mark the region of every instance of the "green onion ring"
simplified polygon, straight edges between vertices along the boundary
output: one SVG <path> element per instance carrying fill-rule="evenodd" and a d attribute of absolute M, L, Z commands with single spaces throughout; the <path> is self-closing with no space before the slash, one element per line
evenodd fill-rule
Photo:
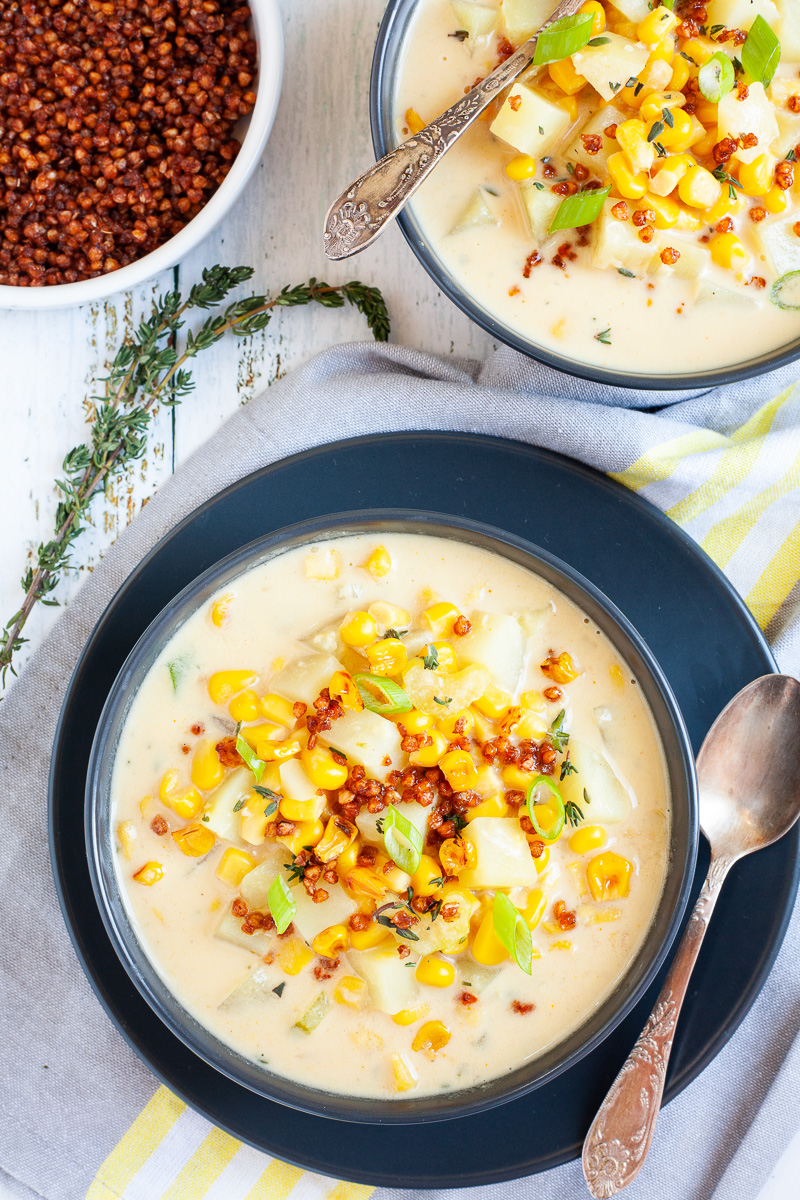
<path fill-rule="evenodd" d="M 547 842 L 555 842 L 563 830 L 565 822 L 565 807 L 561 791 L 549 775 L 537 775 L 528 788 L 526 804 L 529 818 L 537 834 Z M 558 814 L 555 822 L 548 833 L 540 827 L 534 812 L 534 796 L 537 789 L 540 785 L 545 785 L 550 791 L 557 802 Z"/>

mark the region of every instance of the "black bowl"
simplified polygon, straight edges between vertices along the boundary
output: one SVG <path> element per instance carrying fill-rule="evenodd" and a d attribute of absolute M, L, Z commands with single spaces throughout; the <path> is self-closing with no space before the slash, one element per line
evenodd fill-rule
<path fill-rule="evenodd" d="M 518 332 L 498 320 L 455 280 L 428 242 L 414 214 L 413 202 L 396 218 L 414 254 L 442 292 L 491 336 L 522 353 L 565 373 L 608 385 L 640 390 L 678 390 L 707 389 L 745 379 L 776 369 L 800 358 L 800 337 L 782 348 L 717 369 L 701 372 L 666 374 L 644 374 L 611 370 L 558 354 L 522 337 Z M 396 129 L 393 115 L 397 69 L 405 36 L 419 0 L 389 0 L 380 26 L 373 60 L 370 87 L 370 120 L 376 158 L 382 157 L 396 146 Z"/>
<path fill-rule="evenodd" d="M 115 680 L 98 723 L 88 770 L 85 819 L 89 866 L 96 899 L 112 945 L 136 987 L 167 1027 L 208 1064 L 257 1094 L 306 1112 L 346 1121 L 386 1124 L 416 1123 L 456 1118 L 511 1101 L 555 1078 L 595 1048 L 631 1010 L 655 976 L 677 932 L 688 901 L 697 852 L 698 826 L 694 758 L 686 728 L 667 680 L 645 644 L 621 612 L 590 582 L 548 553 L 512 535 L 464 519 L 403 510 L 381 512 L 347 513 L 306 521 L 256 540 L 208 569 L 164 608 L 135 645 Z M 241 573 L 296 546 L 354 533 L 377 535 L 387 532 L 422 532 L 479 546 L 521 565 L 562 591 L 602 630 L 634 672 L 657 725 L 664 749 L 670 782 L 672 813 L 669 869 L 658 910 L 640 951 L 611 995 L 567 1038 L 521 1068 L 481 1085 L 436 1096 L 389 1101 L 340 1096 L 292 1082 L 255 1064 L 223 1043 L 186 1012 L 167 987 L 138 943 L 121 895 L 115 869 L 110 813 L 110 782 L 119 735 L 138 688 L 166 642 L 192 613 Z"/>

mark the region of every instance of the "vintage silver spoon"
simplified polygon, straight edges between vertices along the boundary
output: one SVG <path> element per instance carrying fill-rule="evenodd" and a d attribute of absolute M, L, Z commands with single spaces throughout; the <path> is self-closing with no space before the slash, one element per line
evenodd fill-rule
<path fill-rule="evenodd" d="M 649 1151 L 660 1106 L 671 1048 L 689 980 L 722 886 L 732 865 L 744 856 L 772 844 L 790 830 L 800 814 L 800 682 L 786 675 L 767 675 L 746 686 L 726 707 L 707 735 L 697 760 L 701 828 L 711 845 L 711 866 L 650 1018 L 602 1104 L 584 1142 L 582 1159 L 585 1178 L 593 1198 L 611 1197 L 629 1185 L 639 1172 Z"/>
<path fill-rule="evenodd" d="M 324 241 L 326 257 L 336 260 L 347 258 L 363 250 L 374 241 L 394 218 L 443 156 L 502 89 L 511 83 L 530 65 L 535 53 L 538 35 L 559 19 L 577 14 L 584 0 L 562 0 L 535 35 L 463 97 L 436 119 L 373 165 L 343 192 L 332 204 L 325 218 Z"/>

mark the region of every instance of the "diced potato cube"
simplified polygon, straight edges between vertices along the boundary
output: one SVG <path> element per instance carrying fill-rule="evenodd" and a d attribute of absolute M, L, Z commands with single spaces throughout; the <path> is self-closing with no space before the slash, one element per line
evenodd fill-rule
<path fill-rule="evenodd" d="M 592 266 L 596 269 L 604 269 L 612 266 L 618 270 L 626 270 L 640 276 L 646 274 L 652 255 L 652 246 L 643 244 L 637 236 L 637 231 L 630 220 L 624 221 L 617 220 L 612 214 L 611 210 L 617 201 L 608 199 L 593 228 L 594 246 L 592 260 Z"/>
<path fill-rule="evenodd" d="M 606 756 L 596 748 L 573 737 L 570 741 L 570 761 L 576 770 L 562 781 L 561 790 L 565 804 L 572 802 L 582 810 L 587 821 L 596 824 L 614 823 L 625 819 L 631 811 L 631 799 L 628 787 L 616 773 Z M 589 796 L 588 803 L 584 796 L 584 791 Z"/>
<path fill-rule="evenodd" d="M 349 762 L 363 766 L 368 775 L 383 782 L 399 760 L 401 753 L 401 737 L 395 724 L 380 715 L 366 709 L 360 713 L 346 712 L 344 716 L 335 721 L 330 729 L 319 733 L 319 740 L 324 744 L 335 748 L 345 755 Z M 384 762 L 385 757 L 391 760 L 388 764 Z"/>
<path fill-rule="evenodd" d="M 437 953 L 457 954 L 464 950 L 468 944 L 471 918 L 479 906 L 477 899 L 468 903 L 462 893 L 454 892 L 443 897 L 445 903 L 455 904 L 458 899 L 458 914 L 452 919 L 445 919 L 440 915 L 435 919 L 423 914 L 412 930 L 418 940 L 411 942 L 401 937 L 398 932 L 395 936 L 396 942 L 412 945 L 415 952 L 421 955 Z"/>
<path fill-rule="evenodd" d="M 775 115 L 778 128 L 778 134 L 771 144 L 770 151 L 777 159 L 784 159 L 800 142 L 800 113 L 794 113 L 785 108 L 776 111 Z M 797 92 L 800 97 L 800 85 Z"/>
<path fill-rule="evenodd" d="M 293 702 L 301 701 L 311 706 L 323 688 L 327 687 L 333 674 L 344 669 L 341 664 L 332 654 L 317 653 L 302 656 L 292 661 L 271 680 L 270 691 L 285 696 Z"/>
<path fill-rule="evenodd" d="M 529 225 L 531 234 L 537 247 L 542 245 L 550 235 L 550 227 L 556 212 L 560 206 L 561 198 L 555 194 L 547 187 L 531 183 L 522 186 L 520 194 Z"/>
<path fill-rule="evenodd" d="M 320 819 L 327 799 L 311 780 L 299 760 L 291 759 L 281 763 L 279 768 L 281 784 L 282 799 L 280 803 L 280 809 L 282 816 L 289 820 L 314 821 Z"/>
<path fill-rule="evenodd" d="M 428 670 L 421 664 L 412 664 L 404 677 L 404 687 L 415 708 L 438 719 L 466 708 L 484 694 L 490 684 L 489 670 L 482 664 L 469 665 L 454 674 L 446 674 L 440 671 Z M 465 639 L 460 639 L 458 652 L 461 657 L 461 645 Z"/>
<path fill-rule="evenodd" d="M 364 951 L 348 950 L 348 958 L 354 970 L 363 977 L 368 986 L 372 1005 L 381 1011 L 393 1015 L 401 1010 L 411 1008 L 418 995 L 414 966 L 417 958 L 409 957 L 402 959 L 397 955 L 397 943 L 393 940 Z"/>
<path fill-rule="evenodd" d="M 376 813 L 370 813 L 364 807 L 356 817 L 356 824 L 364 841 L 377 846 L 382 846 L 384 840 L 382 832 L 378 832 L 377 824 L 382 824 L 382 820 L 386 815 L 386 810 Z M 393 807 L 411 823 L 425 839 L 427 831 L 428 821 L 432 810 L 413 801 L 399 803 Z"/>
<path fill-rule="evenodd" d="M 611 100 L 627 83 L 630 78 L 638 76 L 645 67 L 649 56 L 649 50 L 638 43 L 614 33 L 603 32 L 604 43 L 600 45 L 592 46 L 588 45 L 572 56 L 572 62 L 577 72 L 583 76 L 605 100 Z"/>
<path fill-rule="evenodd" d="M 521 83 L 515 83 L 490 128 L 492 133 L 522 153 L 535 157 L 546 155 L 564 135 L 570 126 L 570 119 L 566 110 L 549 99 L 542 93 Z"/>
<path fill-rule="evenodd" d="M 519 684 L 525 653 L 525 638 L 518 620 L 509 614 L 475 611 L 470 616 L 472 627 L 470 633 L 458 640 L 457 650 L 459 661 L 464 665 L 485 665 L 498 686 L 513 694 Z"/>
<path fill-rule="evenodd" d="M 462 836 L 473 844 L 476 858 L 475 866 L 462 871 L 459 875 L 459 882 L 469 888 L 477 887 L 502 888 L 536 885 L 537 873 L 527 840 L 517 817 L 500 818 L 485 817 L 472 820 L 462 832 Z"/>
<path fill-rule="evenodd" d="M 305 577 L 322 581 L 332 581 L 337 577 L 341 569 L 341 556 L 335 549 L 322 547 L 315 547 L 309 555 L 304 560 Z"/>
<path fill-rule="evenodd" d="M 239 892 L 249 909 L 257 910 L 265 913 L 269 911 L 268 898 L 269 887 L 277 876 L 287 877 L 285 866 L 289 861 L 289 856 L 284 846 L 272 843 L 269 847 L 267 857 L 241 880 Z"/>
<path fill-rule="evenodd" d="M 235 916 L 229 907 L 219 923 L 214 933 L 215 937 L 262 956 L 269 950 L 272 935 L 261 929 L 257 929 L 251 934 L 244 933 L 242 929 L 243 919 Z"/>
<path fill-rule="evenodd" d="M 774 111 L 761 83 L 750 83 L 748 89 L 748 96 L 743 100 L 738 99 L 738 92 L 735 88 L 720 100 L 718 107 L 718 136 L 720 140 L 726 137 L 736 138 L 745 134 L 755 134 L 758 139 L 757 145 L 748 149 L 739 148 L 734 153 L 733 158 L 748 163 L 763 154 L 777 136 L 779 131 Z"/>
<path fill-rule="evenodd" d="M 652 10 L 652 0 L 615 0 L 614 7 L 626 17 L 631 22 L 639 24 L 649 15 Z"/>
<path fill-rule="evenodd" d="M 508 38 L 516 46 L 529 39 L 541 26 L 551 14 L 553 7 L 549 0 L 502 0 L 502 16 Z"/>
<path fill-rule="evenodd" d="M 773 26 L 777 24 L 780 15 L 773 0 L 709 0 L 707 7 L 708 25 L 721 24 L 730 29 L 749 30 L 756 18 L 761 15 L 769 25 Z M 793 0 L 784 0 L 784 4 L 787 8 L 793 6 Z"/>
<path fill-rule="evenodd" d="M 758 294 L 754 288 L 731 286 L 726 286 L 708 278 L 704 278 L 699 280 L 694 297 L 695 303 L 714 302 L 718 304 L 733 305 L 745 304 L 751 307 L 755 304 L 758 305 Z"/>
<path fill-rule="evenodd" d="M 228 841 L 238 841 L 240 823 L 239 810 L 235 807 L 250 796 L 255 781 L 252 773 L 248 767 L 241 767 L 236 769 L 211 793 L 209 802 L 206 808 L 205 815 L 208 819 L 203 823 L 218 836 Z"/>
<path fill-rule="evenodd" d="M 474 43 L 476 39 L 487 36 L 495 29 L 499 15 L 497 9 L 485 5 L 472 0 L 451 0 L 451 6 L 459 29 L 464 30 L 468 33 L 470 41 Z"/>
<path fill-rule="evenodd" d="M 295 929 L 309 945 L 321 931 L 337 924 L 347 924 L 348 919 L 357 908 L 356 902 L 348 895 L 339 883 L 331 884 L 326 881 L 320 881 L 320 886 L 330 893 L 328 900 L 316 904 L 302 886 L 296 885 L 289 888 L 295 902 L 297 911 L 292 919 Z"/>
<path fill-rule="evenodd" d="M 607 173 L 607 164 L 609 155 L 618 151 L 619 147 L 615 139 L 604 134 L 606 129 L 625 120 L 625 116 L 619 108 L 612 104 L 603 107 L 592 115 L 578 130 L 574 140 L 565 152 L 566 158 L 585 165 L 594 174 L 602 179 Z M 600 139 L 599 146 L 595 140 Z"/>
<path fill-rule="evenodd" d="M 497 225 L 499 220 L 492 211 L 487 202 L 485 189 L 478 187 L 466 206 L 461 212 L 450 232 L 456 234 L 472 229 L 488 225 Z"/>
<path fill-rule="evenodd" d="M 222 1009 L 226 1009 L 250 1002 L 276 999 L 273 989 L 280 981 L 280 974 L 274 971 L 270 972 L 264 964 L 259 964 L 247 973 L 242 980 L 218 1006 Z M 249 936 L 241 934 L 249 940 L 258 935 Z"/>
<path fill-rule="evenodd" d="M 753 232 L 756 240 L 771 266 L 776 276 L 780 276 L 790 271 L 800 269 L 800 240 L 794 232 L 793 227 L 797 220 L 796 213 L 789 213 L 757 224 Z"/>
<path fill-rule="evenodd" d="M 695 242 L 679 238 L 669 231 L 658 236 L 650 246 L 651 251 L 656 247 L 649 266 L 649 274 L 672 275 L 686 279 L 696 279 L 703 275 L 712 263 L 709 250 Z M 680 257 L 674 265 L 666 265 L 661 258 L 661 251 L 671 247 L 680 253 Z"/>
<path fill-rule="evenodd" d="M 776 31 L 780 42 L 783 61 L 800 62 L 800 8 L 795 0 L 776 0 L 780 13 L 780 19 Z"/>

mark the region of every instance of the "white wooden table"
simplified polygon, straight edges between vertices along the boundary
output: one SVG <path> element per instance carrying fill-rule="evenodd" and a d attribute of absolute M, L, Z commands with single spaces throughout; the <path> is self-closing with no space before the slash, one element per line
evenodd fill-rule
<path fill-rule="evenodd" d="M 371 251 L 347 264 L 329 265 L 322 251 L 322 218 L 330 201 L 372 158 L 368 113 L 368 84 L 374 42 L 385 0 L 280 0 L 284 16 L 286 67 L 281 105 L 268 147 L 245 193 L 219 230 L 176 270 L 181 289 L 198 280 L 203 268 L 218 263 L 252 265 L 256 273 L 247 290 L 263 293 L 316 276 L 334 283 L 357 277 L 381 287 L 391 308 L 392 340 L 432 351 L 482 358 L 490 351 L 490 339 L 439 293 L 394 228 Z M 7 514 L 0 526 L 0 626 L 17 609 L 21 595 L 18 581 L 34 546 L 50 535 L 58 496 L 53 484 L 66 451 L 85 439 L 89 399 L 122 338 L 158 294 L 174 286 L 171 270 L 134 293 L 122 293 L 101 304 L 45 313 L 0 313 L 1 392 L 6 453 L 0 479 L 0 510 Z M 74 570 L 56 594 L 63 604 L 74 595 L 83 577 L 169 473 L 243 403 L 319 350 L 344 341 L 369 337 L 362 318 L 353 310 L 334 311 L 313 308 L 278 312 L 267 330 L 244 343 L 230 338 L 202 355 L 193 368 L 197 392 L 180 407 L 159 414 L 145 457 L 94 502 L 91 529 L 75 544 Z M 58 614 L 58 609 L 39 607 L 26 626 L 29 643 L 17 661 L 20 666 Z"/>

